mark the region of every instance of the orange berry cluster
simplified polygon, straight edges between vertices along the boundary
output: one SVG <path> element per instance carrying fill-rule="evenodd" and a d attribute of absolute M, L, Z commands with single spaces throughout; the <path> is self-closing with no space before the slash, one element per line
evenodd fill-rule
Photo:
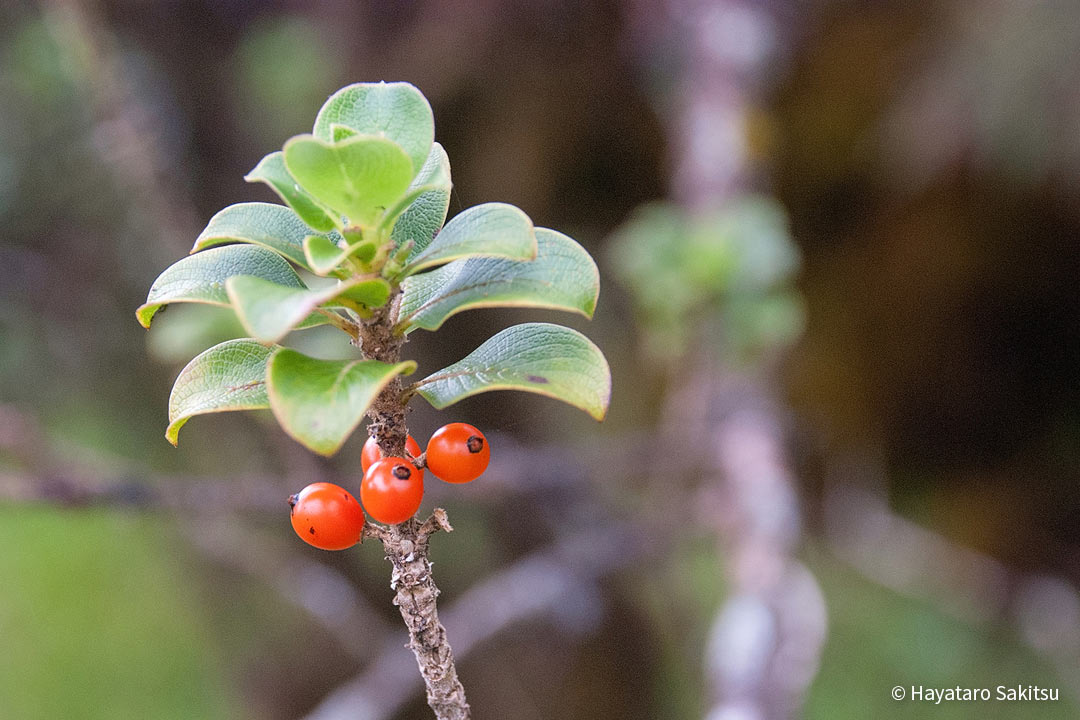
<path fill-rule="evenodd" d="M 384 457 L 374 437 L 369 438 L 362 451 L 361 464 L 364 472 L 359 502 L 345 489 L 330 483 L 313 483 L 289 498 L 292 525 L 298 536 L 310 545 L 327 550 L 342 550 L 360 542 L 366 520 L 364 510 L 375 520 L 389 524 L 403 523 L 417 512 L 423 497 L 423 469 L 416 467 L 421 448 L 410 434 L 406 442 L 406 457 Z M 463 423 L 451 423 L 439 429 L 429 440 L 424 457 L 424 465 L 438 478 L 451 483 L 467 483 L 484 473 L 490 459 L 490 449 L 486 437 L 474 426 Z"/>

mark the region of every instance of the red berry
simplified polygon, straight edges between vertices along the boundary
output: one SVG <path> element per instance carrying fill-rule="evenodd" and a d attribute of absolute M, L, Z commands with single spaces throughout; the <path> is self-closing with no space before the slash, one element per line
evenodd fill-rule
<path fill-rule="evenodd" d="M 488 466 L 490 458 L 490 447 L 484 435 L 474 426 L 464 423 L 451 423 L 439 429 L 431 438 L 427 446 L 426 464 L 433 474 L 445 481 L 453 483 L 463 483 L 472 481 L 481 475 Z"/>
<path fill-rule="evenodd" d="M 332 483 L 319 482 L 310 485 L 289 498 L 292 526 L 299 537 L 309 544 L 324 550 L 342 550 L 359 543 L 365 524 L 365 517 L 359 502 L 345 489 Z"/>
<path fill-rule="evenodd" d="M 408 460 L 398 457 L 388 457 L 371 464 L 364 476 L 361 487 L 361 500 L 365 509 L 375 519 L 386 524 L 397 524 L 411 518 L 419 509 L 423 496 L 423 486 L 422 473 Z"/>
<path fill-rule="evenodd" d="M 382 453 L 374 437 L 369 437 L 363 447 L 361 458 L 362 470 L 365 474 L 372 464 L 383 457 Z M 412 435 L 408 435 L 405 446 L 407 454 L 417 459 L 421 454 L 421 450 L 419 445 Z M 418 468 L 421 478 L 423 477 L 423 470 Z"/>

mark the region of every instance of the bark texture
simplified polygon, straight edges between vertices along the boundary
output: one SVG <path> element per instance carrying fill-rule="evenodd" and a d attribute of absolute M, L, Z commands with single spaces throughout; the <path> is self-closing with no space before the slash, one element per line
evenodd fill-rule
<path fill-rule="evenodd" d="M 368 431 L 377 441 L 384 456 L 403 457 L 407 438 L 406 407 L 402 400 L 402 383 L 399 375 L 391 381 L 375 400 L 368 412 L 369 420 Z M 393 327 L 396 322 L 401 297 L 399 292 L 387 303 L 361 324 L 360 345 L 365 357 L 387 363 L 399 363 L 401 348 L 405 342 L 404 337 L 393 332 Z"/>
<path fill-rule="evenodd" d="M 415 517 L 397 525 L 386 527 L 369 522 L 364 537 L 376 537 L 382 542 L 387 558 L 392 564 L 391 589 L 395 591 L 394 604 L 398 607 L 409 633 L 409 647 L 413 651 L 426 686 L 428 703 L 438 720 L 467 720 L 472 716 L 463 687 L 458 679 L 452 650 L 437 611 L 438 589 L 432 576 L 428 550 L 431 535 L 441 530 L 452 531 L 444 510 L 439 508 L 422 524 Z M 375 437 L 384 456 L 404 456 L 408 431 L 400 378 L 395 378 L 380 394 L 369 410 L 369 434 Z M 398 363 L 404 338 L 393 332 L 400 299 L 399 294 L 362 324 L 360 342 L 365 357 L 389 363 Z"/>
<path fill-rule="evenodd" d="M 450 530 L 443 511 L 439 508 L 423 526 L 415 518 L 390 529 L 389 538 L 383 543 L 393 567 L 391 587 L 397 591 L 394 600 L 409 631 L 410 639 L 409 645 L 415 656 L 426 685 L 428 703 L 438 718 L 448 720 L 466 720 L 471 714 L 464 690 L 458 678 L 452 651 L 438 616 L 436 601 L 439 594 L 431 573 L 431 563 L 428 558 L 428 540 L 432 532 L 441 529 Z"/>

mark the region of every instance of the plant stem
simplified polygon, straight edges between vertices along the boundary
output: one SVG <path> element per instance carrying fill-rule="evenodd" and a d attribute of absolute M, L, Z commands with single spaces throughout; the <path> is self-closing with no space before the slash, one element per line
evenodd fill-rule
<path fill-rule="evenodd" d="M 413 651 L 426 686 L 428 703 L 439 720 L 468 720 L 471 716 L 463 687 L 458 679 L 453 655 L 445 630 L 438 617 L 436 602 L 439 592 L 432 576 L 428 550 L 429 537 L 436 532 L 452 530 L 443 510 L 438 508 L 422 525 L 415 517 L 389 528 L 370 523 L 364 535 L 377 537 L 383 544 L 386 556 L 393 566 L 391 588 L 395 593 L 394 604 L 398 607 L 409 633 L 409 646 Z M 400 378 L 395 378 L 382 391 L 369 410 L 369 434 L 375 437 L 384 456 L 404 456 L 408 432 Z M 389 302 L 360 325 L 360 344 L 365 357 L 389 363 L 398 363 L 404 338 L 393 332 L 400 302 L 400 293 L 396 291 Z"/>
<path fill-rule="evenodd" d="M 332 325 L 345 332 L 356 341 L 359 337 L 359 329 L 357 325 L 350 320 L 331 310 L 324 308 L 316 308 L 316 312 L 320 313 L 329 320 Z"/>

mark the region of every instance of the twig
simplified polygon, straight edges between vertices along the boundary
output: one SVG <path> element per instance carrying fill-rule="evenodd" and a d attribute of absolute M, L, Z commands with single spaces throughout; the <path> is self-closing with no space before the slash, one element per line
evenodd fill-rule
<path fill-rule="evenodd" d="M 427 701 L 439 720 L 469 720 L 471 713 L 464 690 L 458 678 L 453 653 L 437 611 L 438 590 L 431 573 L 432 565 L 428 557 L 428 542 L 432 534 L 441 529 L 449 532 L 451 527 L 443 510 L 439 509 L 422 525 L 415 517 L 382 530 L 372 529 L 371 533 L 381 539 L 387 560 L 393 565 L 391 587 L 395 592 L 394 603 L 398 608 L 409 632 L 409 642 L 427 689 Z M 400 377 L 395 377 L 380 393 L 369 409 L 369 434 L 375 438 L 384 457 L 404 455 L 408 432 Z M 398 363 L 405 339 L 394 332 L 402 295 L 397 291 L 390 301 L 360 325 L 360 345 L 365 357 L 388 363 Z"/>
<path fill-rule="evenodd" d="M 82 468 L 68 468 L 61 458 L 53 456 L 33 417 L 9 405 L 0 405 L 0 451 L 34 471 L 0 471 L 0 502 L 46 504 L 64 507 L 102 506 L 150 512 L 184 510 L 212 505 L 226 512 L 260 512 L 280 514 L 286 497 L 305 482 L 319 479 L 327 469 L 316 464 L 287 467 L 282 478 L 263 475 L 231 476 L 225 479 L 211 476 L 160 475 L 143 468 L 111 477 Z M 511 501 L 519 502 L 541 494 L 548 505 L 554 497 L 571 496 L 584 503 L 590 487 L 603 484 L 609 479 L 639 473 L 650 446 L 635 434 L 611 438 L 605 444 L 568 451 L 565 447 L 523 446 L 510 436 L 489 434 L 492 444 L 500 449 L 484 476 L 484 482 L 454 487 L 455 493 L 474 505 L 495 506 Z M 309 460 L 310 454 L 296 453 L 298 459 Z M 369 527 L 369 536 L 374 537 L 379 530 Z M 443 489 L 436 485 L 433 496 Z"/>
<path fill-rule="evenodd" d="M 322 315 L 328 319 L 332 325 L 345 332 L 355 341 L 359 339 L 360 335 L 359 326 L 354 322 L 334 311 L 326 308 L 316 308 L 316 312 Z"/>
<path fill-rule="evenodd" d="M 446 630 L 439 619 L 436 602 L 439 592 L 431 573 L 432 564 L 428 558 L 428 540 L 430 536 L 414 518 L 390 528 L 390 535 L 383 543 L 388 559 L 393 565 L 391 587 L 396 592 L 393 602 L 398 608 L 409 631 L 409 643 L 427 687 L 427 702 L 440 720 L 467 720 L 470 716 L 470 709 L 457 674 L 453 653 L 447 638 Z"/>
<path fill-rule="evenodd" d="M 784 432 L 764 383 L 723 383 L 730 370 L 718 368 L 712 348 L 700 348 L 698 372 L 691 373 L 683 391 L 672 398 L 675 412 L 698 412 L 695 435 L 684 421 L 667 423 L 685 436 L 683 441 L 714 449 L 699 510 L 701 521 L 712 525 L 730 560 L 730 594 L 714 620 L 706 657 L 711 707 L 707 717 L 751 717 L 766 720 L 781 720 L 796 716 L 805 691 L 817 670 L 818 657 L 824 642 L 826 617 L 823 597 L 812 575 L 792 557 L 799 537 L 800 521 L 794 478 L 784 455 Z M 668 32 L 683 40 L 685 57 L 671 139 L 675 152 L 673 194 L 688 213 L 705 214 L 748 192 L 756 169 L 749 158 L 746 125 L 755 94 L 771 76 L 779 32 L 772 14 L 790 2 L 764 3 L 745 0 L 667 0 Z M 762 353 L 758 377 L 773 381 Z"/>
<path fill-rule="evenodd" d="M 731 557 L 731 594 L 714 621 L 706 658 L 716 712 L 753 708 L 757 717 L 775 719 L 798 717 L 805 691 L 817 672 L 819 655 L 825 641 L 827 616 L 823 595 L 812 574 L 792 556 L 799 542 L 800 521 L 794 479 L 784 456 L 783 433 L 773 408 L 736 406 L 715 428 L 713 445 L 730 515 L 717 514 L 722 541 Z"/>
<path fill-rule="evenodd" d="M 459 597 L 445 613 L 445 625 L 454 633 L 457 657 L 465 657 L 480 645 L 517 624 L 548 615 L 576 614 L 574 621 L 557 623 L 561 627 L 591 628 L 601 610 L 600 579 L 636 562 L 660 544 L 648 542 L 638 533 L 616 523 L 571 534 L 552 546 L 530 554 L 475 585 Z M 412 699 L 420 688 L 420 683 L 405 680 L 410 676 L 408 655 L 402 652 L 400 644 L 390 640 L 363 674 L 329 694 L 304 720 L 388 720 Z"/>
<path fill-rule="evenodd" d="M 86 507 L 95 506 L 146 511 L 178 511 L 213 507 L 222 512 L 256 511 L 280 513 L 290 492 L 284 483 L 257 476 L 209 479 L 174 476 L 151 478 L 132 476 L 117 478 L 105 478 L 62 470 L 46 470 L 34 474 L 0 473 L 0 502 L 55 505 L 62 507 Z"/>
<path fill-rule="evenodd" d="M 421 526 L 418 534 L 421 541 L 426 542 L 430 536 L 440 531 L 444 531 L 448 533 L 454 531 L 449 522 L 447 515 L 444 509 L 440 508 L 435 508 L 432 514 Z"/>

